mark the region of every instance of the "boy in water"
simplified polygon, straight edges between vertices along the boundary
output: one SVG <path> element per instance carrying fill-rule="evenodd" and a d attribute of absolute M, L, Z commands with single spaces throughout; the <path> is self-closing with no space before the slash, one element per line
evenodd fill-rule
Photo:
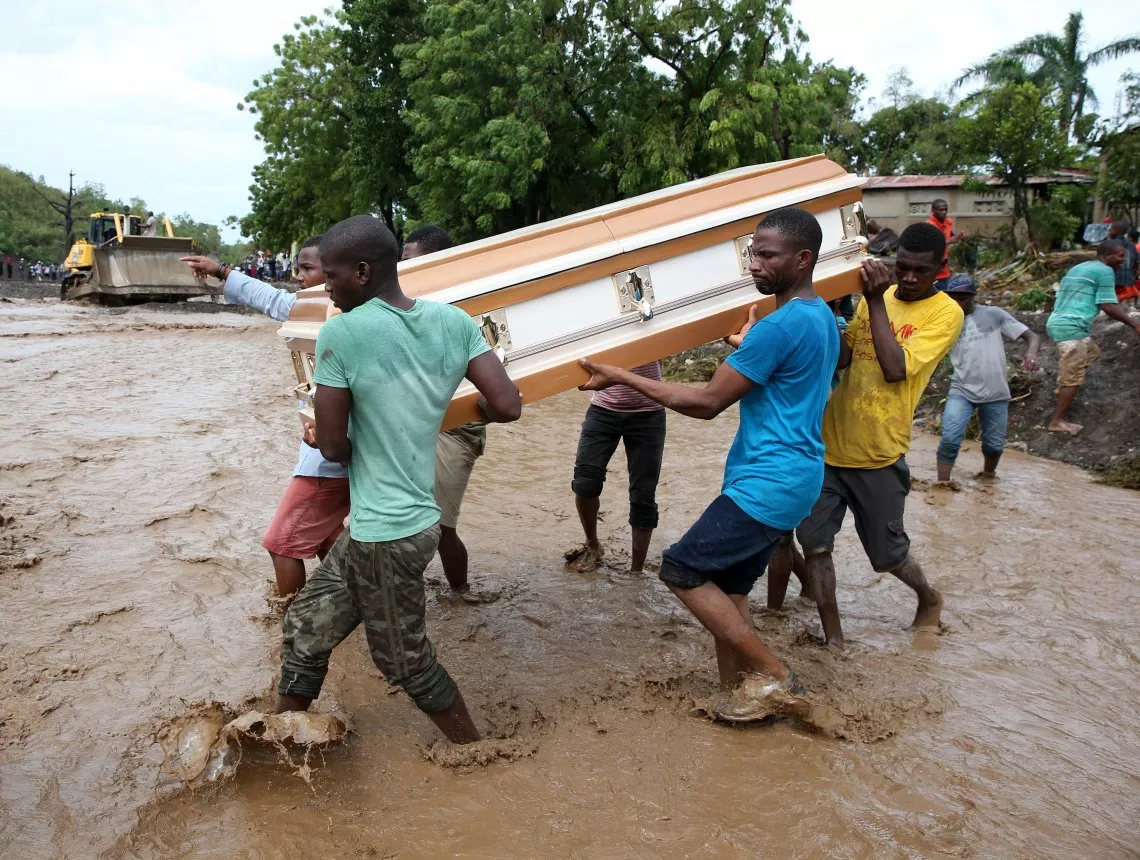
<path fill-rule="evenodd" d="M 271 555 L 279 597 L 288 597 L 300 590 L 306 581 L 305 559 L 324 557 L 340 534 L 349 511 L 349 492 L 347 470 L 341 464 L 325 460 L 318 450 L 302 442 L 297 463 L 261 544 Z M 286 320 L 296 300 L 295 293 L 256 280 L 237 269 L 201 256 L 181 257 L 198 277 L 212 276 L 224 281 L 224 297 L 231 303 L 248 305 L 279 321 Z M 317 287 L 326 283 L 317 251 L 322 236 L 318 235 L 305 240 L 298 254 L 297 278 L 303 288 Z"/>

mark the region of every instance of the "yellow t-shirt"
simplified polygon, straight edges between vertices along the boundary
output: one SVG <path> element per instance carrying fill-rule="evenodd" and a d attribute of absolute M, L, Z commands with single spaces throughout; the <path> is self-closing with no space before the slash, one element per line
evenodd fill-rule
<path fill-rule="evenodd" d="M 897 287 L 892 287 L 884 294 L 884 304 L 897 340 L 905 353 L 906 379 L 896 383 L 886 383 L 875 353 L 866 301 L 862 302 L 844 336 L 853 353 L 851 363 L 831 398 L 824 418 L 822 434 L 826 448 L 825 463 L 845 468 L 881 468 L 892 464 L 909 451 L 913 415 L 919 400 L 940 360 L 945 356 L 958 338 L 964 319 L 963 312 L 953 299 L 941 292 L 917 302 L 903 302 L 894 297 Z"/>

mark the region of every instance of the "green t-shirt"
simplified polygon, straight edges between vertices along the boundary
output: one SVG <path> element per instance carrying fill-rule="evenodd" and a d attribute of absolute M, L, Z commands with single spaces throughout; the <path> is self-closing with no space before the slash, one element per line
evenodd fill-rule
<path fill-rule="evenodd" d="M 1099 312 L 1099 305 L 1117 303 L 1114 272 L 1108 265 L 1098 260 L 1082 262 L 1070 269 L 1062 279 L 1057 293 L 1053 312 L 1048 319 L 1046 327 L 1049 335 L 1056 342 L 1082 339 L 1090 336 L 1092 323 Z"/>
<path fill-rule="evenodd" d="M 476 325 L 464 311 L 446 304 L 420 300 L 406 312 L 375 298 L 347 313 L 335 316 L 322 325 L 317 342 L 317 360 L 314 378 L 319 385 L 351 389 L 352 401 L 349 426 L 352 454 L 348 472 L 351 504 L 350 529 L 354 540 L 371 543 L 396 540 L 418 533 L 437 522 L 441 513 L 433 498 L 437 438 L 443 416 L 471 360 L 490 348 Z"/>

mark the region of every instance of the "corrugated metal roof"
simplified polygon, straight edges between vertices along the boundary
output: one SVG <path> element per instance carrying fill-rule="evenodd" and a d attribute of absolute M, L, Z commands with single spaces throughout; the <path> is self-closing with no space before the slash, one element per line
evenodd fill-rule
<path fill-rule="evenodd" d="M 963 185 L 967 177 L 963 175 L 893 175 L 889 176 L 872 176 L 867 178 L 865 190 L 884 190 L 934 188 L 957 188 Z M 1071 183 L 1084 184 L 1094 182 L 1094 177 L 1090 171 L 1074 169 L 1065 169 L 1052 176 L 1037 176 L 1029 178 L 1028 183 L 1034 185 L 1057 183 Z M 1004 182 L 1000 179 L 993 177 L 976 177 L 981 181 L 990 186 L 1003 186 Z"/>
<path fill-rule="evenodd" d="M 960 187 L 966 178 L 962 175 L 909 175 L 895 176 L 869 176 L 865 186 L 865 190 L 878 189 L 932 188 L 937 187 Z"/>

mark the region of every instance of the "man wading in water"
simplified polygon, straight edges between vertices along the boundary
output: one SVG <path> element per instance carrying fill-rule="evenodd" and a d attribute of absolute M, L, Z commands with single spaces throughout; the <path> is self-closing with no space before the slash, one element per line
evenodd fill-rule
<path fill-rule="evenodd" d="M 323 324 L 317 338 L 315 442 L 328 460 L 348 464 L 351 507 L 349 530 L 343 533 L 285 614 L 278 711 L 305 710 L 320 693 L 332 650 L 363 622 L 372 658 L 390 685 L 401 687 L 453 743 L 469 743 L 480 738 L 455 683 L 439 662 L 426 632 L 423 572 L 438 547 L 440 509 L 433 499 L 437 439 L 442 418 L 460 381 L 466 376 L 481 393 L 479 405 L 487 421 L 514 421 L 522 412 L 519 392 L 469 316 L 453 306 L 406 297 L 397 278 L 398 244 L 390 231 L 372 216 L 356 216 L 333 226 L 320 243 L 320 258 L 332 302 L 344 312 Z"/>
<path fill-rule="evenodd" d="M 747 595 L 763 572 L 776 546 L 809 512 L 823 481 L 823 448 L 821 424 L 839 352 L 839 337 L 833 313 L 813 289 L 812 276 L 822 242 L 822 231 L 814 216 L 802 210 L 788 207 L 769 214 L 758 226 L 752 238 L 750 273 L 759 292 L 775 296 L 776 309 L 763 319 L 748 322 L 740 345 L 703 389 L 649 379 L 619 368 L 581 361 L 592 376 L 582 389 L 595 390 L 623 384 L 690 418 L 712 419 L 739 400 L 740 425 L 726 462 L 722 493 L 679 541 L 664 552 L 659 577 L 714 636 L 722 689 L 734 689 L 731 696 L 715 707 L 718 718 L 741 722 L 761 719 L 804 692 L 799 680 L 753 632 Z"/>
<path fill-rule="evenodd" d="M 915 409 L 934 371 L 959 336 L 964 316 L 957 303 L 934 285 L 945 251 L 945 237 L 931 224 L 911 224 L 900 237 L 894 277 L 878 259 L 863 262 L 863 299 L 844 337 L 840 367 L 848 369 L 833 394 L 824 419 L 823 436 L 826 446 L 826 471 L 819 499 L 795 532 L 803 548 L 827 643 L 839 645 L 844 641 L 836 599 L 833 545 L 849 507 L 853 513 L 857 532 L 874 570 L 892 574 L 914 590 L 919 601 L 913 627 L 938 628 L 943 600 L 928 582 L 919 563 L 910 553 L 910 542 L 904 527 L 905 500 L 911 486 L 906 459 Z"/>

